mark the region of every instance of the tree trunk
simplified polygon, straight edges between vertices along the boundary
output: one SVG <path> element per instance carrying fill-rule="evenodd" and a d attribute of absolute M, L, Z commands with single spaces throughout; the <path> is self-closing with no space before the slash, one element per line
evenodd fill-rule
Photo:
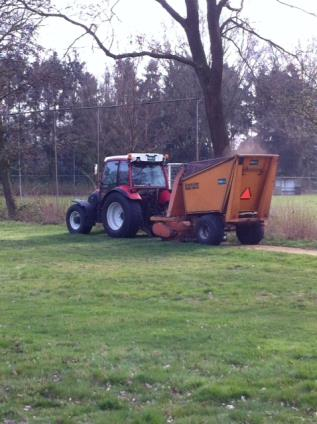
<path fill-rule="evenodd" d="M 220 3 L 217 4 L 216 0 L 209 0 L 207 3 L 207 15 L 210 44 L 211 65 L 208 63 L 201 38 L 199 18 L 199 9 L 198 0 L 186 0 L 187 10 L 187 19 L 184 27 L 192 55 L 195 70 L 204 96 L 206 113 L 214 154 L 217 158 L 229 152 L 229 141 L 223 109 L 222 92 L 223 68 L 223 49 L 221 32 L 220 27 Z"/>
<path fill-rule="evenodd" d="M 9 219 L 16 219 L 16 205 L 13 193 L 12 188 L 10 177 L 10 165 L 9 161 L 5 147 L 4 133 L 3 126 L 1 119 L 0 120 L 0 179 L 3 189 L 3 193 L 5 198 L 8 214 Z"/>
<path fill-rule="evenodd" d="M 222 96 L 222 78 L 216 78 L 212 70 L 207 67 L 202 67 L 196 71 L 204 98 L 206 116 L 208 124 L 214 156 L 216 157 L 223 156 L 229 153 L 230 147 L 229 139 L 227 131 L 226 122 L 224 116 Z"/>
<path fill-rule="evenodd" d="M 206 113 L 214 154 L 215 157 L 223 156 L 229 153 L 230 146 L 226 126 L 223 110 L 223 104 L 222 99 L 221 90 L 213 90 L 209 87 L 204 90 L 204 97 Z"/>

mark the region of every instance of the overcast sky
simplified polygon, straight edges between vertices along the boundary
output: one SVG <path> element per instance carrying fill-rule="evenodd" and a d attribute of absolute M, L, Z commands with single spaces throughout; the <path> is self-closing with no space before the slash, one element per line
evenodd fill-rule
<path fill-rule="evenodd" d="M 299 42 L 304 45 L 313 38 L 317 38 L 317 18 L 287 7 L 278 4 L 276 0 L 245 0 L 244 16 L 248 18 L 260 34 L 275 41 L 288 49 L 294 49 Z M 160 40 L 165 29 L 169 37 L 173 40 L 177 39 L 178 25 L 172 23 L 167 14 L 155 0 L 121 0 L 115 10 L 120 20 L 114 20 L 113 25 L 115 33 L 113 49 L 118 51 L 129 47 L 131 39 L 139 34 L 145 34 L 149 37 Z M 69 45 L 80 33 L 70 24 L 52 19 L 47 21 L 40 34 L 40 42 L 47 48 L 54 49 L 63 55 Z M 98 77 L 102 75 L 105 64 L 113 64 L 112 60 L 107 58 L 96 48 L 92 49 L 92 43 L 88 36 L 78 41 L 75 46 L 80 56 L 87 64 L 88 70 Z M 300 7 L 317 15 L 317 0 L 284 0 L 289 3 Z M 184 12 L 184 0 L 169 0 L 170 4 L 181 13 Z M 111 33 L 109 25 L 100 36 L 105 40 L 107 45 Z M 67 4 L 65 0 L 56 0 L 56 4 L 62 9 Z M 85 5 L 90 3 L 86 0 Z M 183 33 L 179 29 L 179 34 Z"/>

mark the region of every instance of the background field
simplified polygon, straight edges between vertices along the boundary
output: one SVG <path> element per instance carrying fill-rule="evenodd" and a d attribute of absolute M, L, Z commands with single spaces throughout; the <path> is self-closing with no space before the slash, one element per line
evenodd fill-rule
<path fill-rule="evenodd" d="M 268 423 L 314 423 L 317 419 L 317 318 L 316 259 L 312 257 L 247 251 L 237 247 L 210 248 L 191 243 L 175 243 L 140 237 L 135 240 L 112 240 L 97 230 L 90 236 L 69 236 L 63 226 L 39 226 L 2 222 L 0 226 L 0 387 L 0 422 L 79 423 Z"/>
<path fill-rule="evenodd" d="M 266 230 L 266 243 L 284 245 L 299 247 L 306 247 L 317 248 L 317 195 L 300 195 L 298 196 L 273 196 L 270 216 Z"/>

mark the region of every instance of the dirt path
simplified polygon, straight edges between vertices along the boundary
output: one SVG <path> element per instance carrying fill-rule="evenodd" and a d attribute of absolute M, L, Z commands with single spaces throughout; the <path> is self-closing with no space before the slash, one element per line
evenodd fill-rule
<path fill-rule="evenodd" d="M 317 250 L 313 250 L 298 248 L 289 247 L 277 246 L 261 245 L 258 245 L 254 246 L 241 246 L 241 248 L 251 250 L 263 251 L 280 253 L 297 254 L 308 255 L 313 256 L 317 256 Z"/>

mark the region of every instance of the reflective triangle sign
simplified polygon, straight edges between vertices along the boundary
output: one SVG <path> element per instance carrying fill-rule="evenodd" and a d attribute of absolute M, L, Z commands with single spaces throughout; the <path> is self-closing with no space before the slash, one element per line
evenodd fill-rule
<path fill-rule="evenodd" d="M 251 199 L 251 191 L 249 187 L 245 189 L 242 193 L 240 197 L 241 200 L 247 200 Z"/>

